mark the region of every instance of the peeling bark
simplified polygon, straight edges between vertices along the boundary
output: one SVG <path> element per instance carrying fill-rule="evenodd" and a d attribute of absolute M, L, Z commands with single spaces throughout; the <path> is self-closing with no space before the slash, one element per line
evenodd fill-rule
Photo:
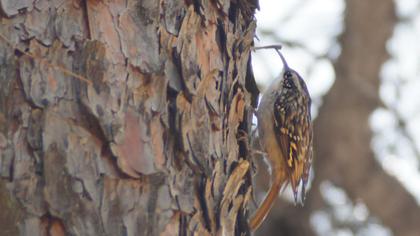
<path fill-rule="evenodd" d="M 41 235 L 212 235 L 217 234 L 236 235 L 249 234 L 247 224 L 247 205 L 251 197 L 251 186 L 247 144 L 238 139 L 240 130 L 246 133 L 250 131 L 252 104 L 258 94 L 250 67 L 250 52 L 255 30 L 253 15 L 256 6 L 253 2 L 207 1 L 86 1 L 23 1 L 1 0 L 2 13 L 0 48 L 0 196 L 5 210 L 0 212 L 0 224 L 16 223 L 0 230 L 0 234 Z"/>

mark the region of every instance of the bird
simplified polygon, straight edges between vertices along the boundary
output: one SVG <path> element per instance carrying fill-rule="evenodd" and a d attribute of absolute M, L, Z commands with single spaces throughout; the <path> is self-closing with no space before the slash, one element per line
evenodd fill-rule
<path fill-rule="evenodd" d="M 260 206 L 257 209 L 249 222 L 250 229 L 255 230 L 259 227 L 266 217 L 279 193 L 280 189 L 290 184 L 294 194 L 295 205 L 298 199 L 298 190 L 300 183 L 302 183 L 301 196 L 302 205 L 305 197 L 305 189 L 307 184 L 313 157 L 312 153 L 313 133 L 310 108 L 311 106 L 311 99 L 305 82 L 299 74 L 294 70 L 290 68 L 278 47 L 274 47 L 281 59 L 283 64 L 283 68 L 280 78 L 273 81 L 267 89 L 262 94 L 261 100 L 256 112 L 258 134 L 260 143 L 269 161 L 271 168 L 271 185 L 267 195 Z M 269 46 L 256 48 L 256 49 L 271 48 Z"/>

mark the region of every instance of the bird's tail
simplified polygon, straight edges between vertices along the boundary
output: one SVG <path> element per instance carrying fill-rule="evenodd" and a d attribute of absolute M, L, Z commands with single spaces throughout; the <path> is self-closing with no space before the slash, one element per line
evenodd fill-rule
<path fill-rule="evenodd" d="M 259 227 L 266 217 L 277 197 L 281 188 L 285 182 L 286 178 L 285 173 L 280 172 L 275 175 L 273 179 L 272 185 L 268 193 L 263 202 L 257 210 L 249 223 L 250 229 L 253 231 L 257 229 Z"/>

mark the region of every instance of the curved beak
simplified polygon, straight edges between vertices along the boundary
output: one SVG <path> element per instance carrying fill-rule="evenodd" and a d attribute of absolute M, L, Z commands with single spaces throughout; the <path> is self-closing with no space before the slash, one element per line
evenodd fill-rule
<path fill-rule="evenodd" d="M 280 45 L 269 45 L 267 46 L 257 47 L 253 47 L 254 50 L 267 49 L 275 49 L 278 54 L 280 57 L 282 61 L 284 68 L 285 71 L 290 70 L 290 68 L 287 63 L 285 59 L 281 53 L 280 50 L 283 47 Z"/>
<path fill-rule="evenodd" d="M 280 57 L 283 63 L 284 69 L 286 71 L 290 69 L 284 57 L 281 53 L 280 50 L 276 49 L 276 51 Z"/>

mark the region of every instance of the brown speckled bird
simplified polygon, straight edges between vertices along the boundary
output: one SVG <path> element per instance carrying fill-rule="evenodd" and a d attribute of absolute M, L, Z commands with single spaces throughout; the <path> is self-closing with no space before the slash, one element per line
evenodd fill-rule
<path fill-rule="evenodd" d="M 302 180 L 301 202 L 304 201 L 306 186 L 312 161 L 312 130 L 310 109 L 311 101 L 305 82 L 298 73 L 289 67 L 286 61 L 280 52 L 276 50 L 281 58 L 284 66 L 281 78 L 274 81 L 262 95 L 261 101 L 257 111 L 258 129 L 261 144 L 270 162 L 272 171 L 272 184 L 267 196 L 250 221 L 250 229 L 255 230 L 262 223 L 272 206 L 282 186 L 286 184 L 290 183 L 294 193 L 295 203 L 297 202 L 298 188 Z"/>

